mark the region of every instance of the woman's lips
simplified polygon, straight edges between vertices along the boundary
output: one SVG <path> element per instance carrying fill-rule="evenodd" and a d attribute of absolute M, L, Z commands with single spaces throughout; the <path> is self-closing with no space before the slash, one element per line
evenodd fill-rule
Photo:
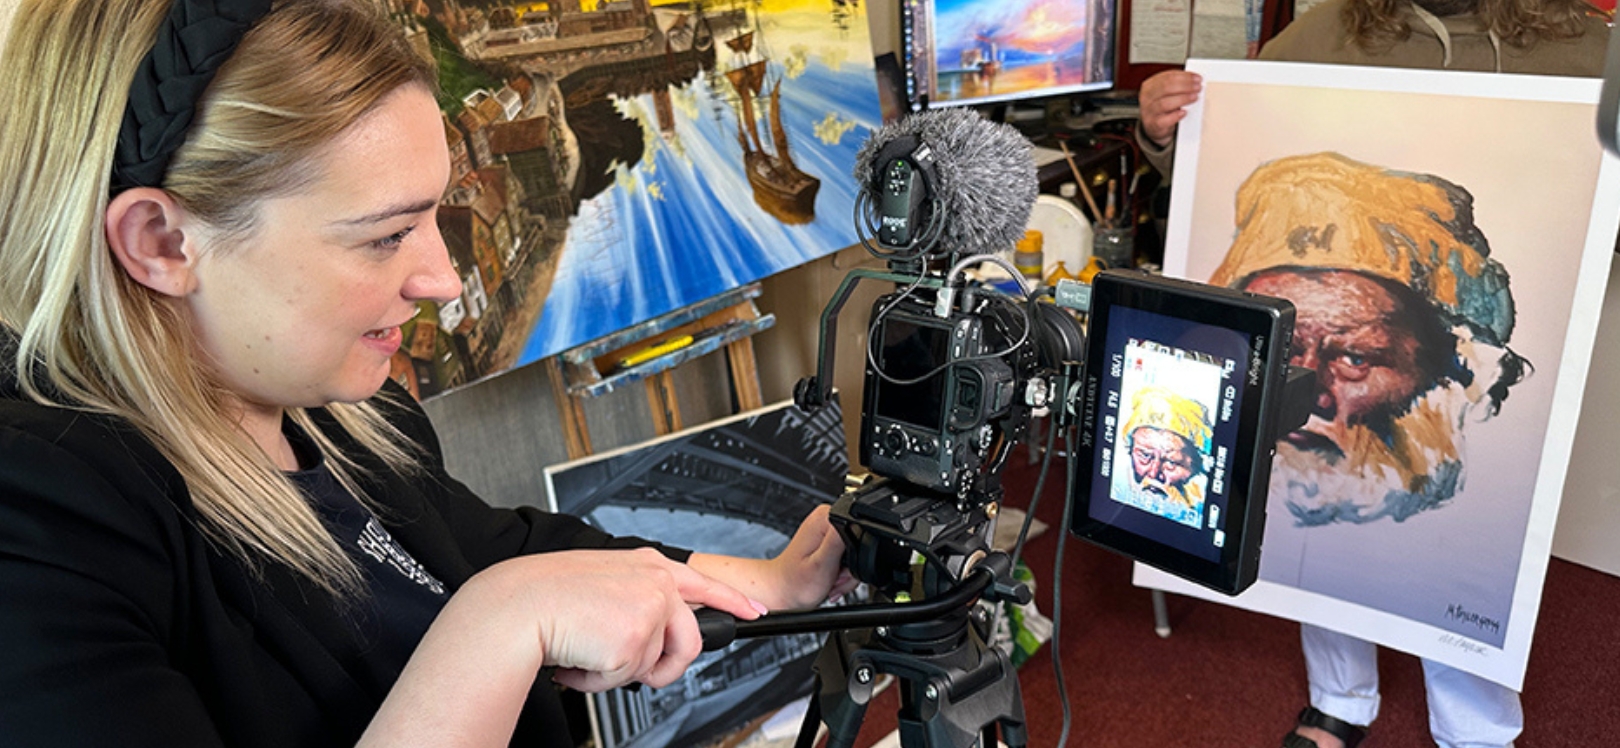
<path fill-rule="evenodd" d="M 369 331 L 362 336 L 362 340 L 369 346 L 381 352 L 385 355 L 390 356 L 400 348 L 403 339 L 401 327 L 395 326 L 376 330 Z"/>

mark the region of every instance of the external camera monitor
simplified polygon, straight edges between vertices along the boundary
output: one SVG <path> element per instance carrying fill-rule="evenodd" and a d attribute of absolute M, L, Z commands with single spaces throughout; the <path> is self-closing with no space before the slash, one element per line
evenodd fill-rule
<path fill-rule="evenodd" d="M 913 109 L 1021 100 L 1112 88 L 1114 77 L 1116 0 L 902 0 L 902 41 L 906 95 Z"/>
<path fill-rule="evenodd" d="M 1072 532 L 1099 545 L 1226 594 L 1237 594 L 1256 580 L 1272 456 L 1279 420 L 1289 417 L 1283 413 L 1294 309 L 1287 301 L 1229 289 L 1126 272 L 1098 273 L 1093 286 L 1084 373 L 1078 395 L 1076 478 L 1070 486 Z"/>

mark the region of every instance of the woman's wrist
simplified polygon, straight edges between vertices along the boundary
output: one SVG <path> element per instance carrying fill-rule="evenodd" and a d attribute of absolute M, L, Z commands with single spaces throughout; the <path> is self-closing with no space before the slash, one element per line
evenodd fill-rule
<path fill-rule="evenodd" d="M 731 586 L 765 608 L 763 612 L 776 612 L 796 608 L 795 602 L 787 594 L 792 588 L 788 565 L 779 559 L 752 559 L 704 553 L 692 553 L 687 562 L 688 566 L 700 573 Z"/>

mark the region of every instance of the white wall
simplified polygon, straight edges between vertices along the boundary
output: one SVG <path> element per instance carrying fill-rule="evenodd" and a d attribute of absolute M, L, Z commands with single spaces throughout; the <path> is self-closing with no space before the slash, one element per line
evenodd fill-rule
<path fill-rule="evenodd" d="M 868 0 L 868 16 L 874 57 L 889 52 L 898 52 L 900 36 L 899 9 L 899 0 Z M 9 0 L 0 0 L 1 4 Z"/>
<path fill-rule="evenodd" d="M 1620 459 L 1620 293 L 1615 286 L 1620 280 L 1620 261 L 1612 268 L 1578 423 L 1553 543 L 1553 555 L 1615 575 L 1620 575 L 1620 477 L 1614 467 Z"/>

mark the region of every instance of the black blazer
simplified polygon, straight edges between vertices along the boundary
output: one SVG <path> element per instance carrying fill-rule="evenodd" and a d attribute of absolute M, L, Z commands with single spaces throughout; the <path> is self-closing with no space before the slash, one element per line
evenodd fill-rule
<path fill-rule="evenodd" d="M 353 746 L 395 679 L 392 672 L 367 672 L 354 655 L 366 646 L 342 605 L 280 567 L 263 563 L 256 573 L 201 534 L 199 517 L 180 476 L 149 442 L 120 420 L 35 404 L 18 396 L 14 377 L 0 376 L 0 746 L 184 746 Z M 479 569 L 520 554 L 568 548 L 646 545 L 643 540 L 612 538 L 575 519 L 531 509 L 492 509 L 445 472 L 436 436 L 424 415 L 398 387 L 390 387 L 389 419 L 426 448 L 422 476 L 391 475 L 372 460 L 367 495 L 385 506 L 378 519 L 428 571 L 454 591 Z M 548 677 L 538 678 L 513 745 L 572 746 L 557 697 Z"/>

